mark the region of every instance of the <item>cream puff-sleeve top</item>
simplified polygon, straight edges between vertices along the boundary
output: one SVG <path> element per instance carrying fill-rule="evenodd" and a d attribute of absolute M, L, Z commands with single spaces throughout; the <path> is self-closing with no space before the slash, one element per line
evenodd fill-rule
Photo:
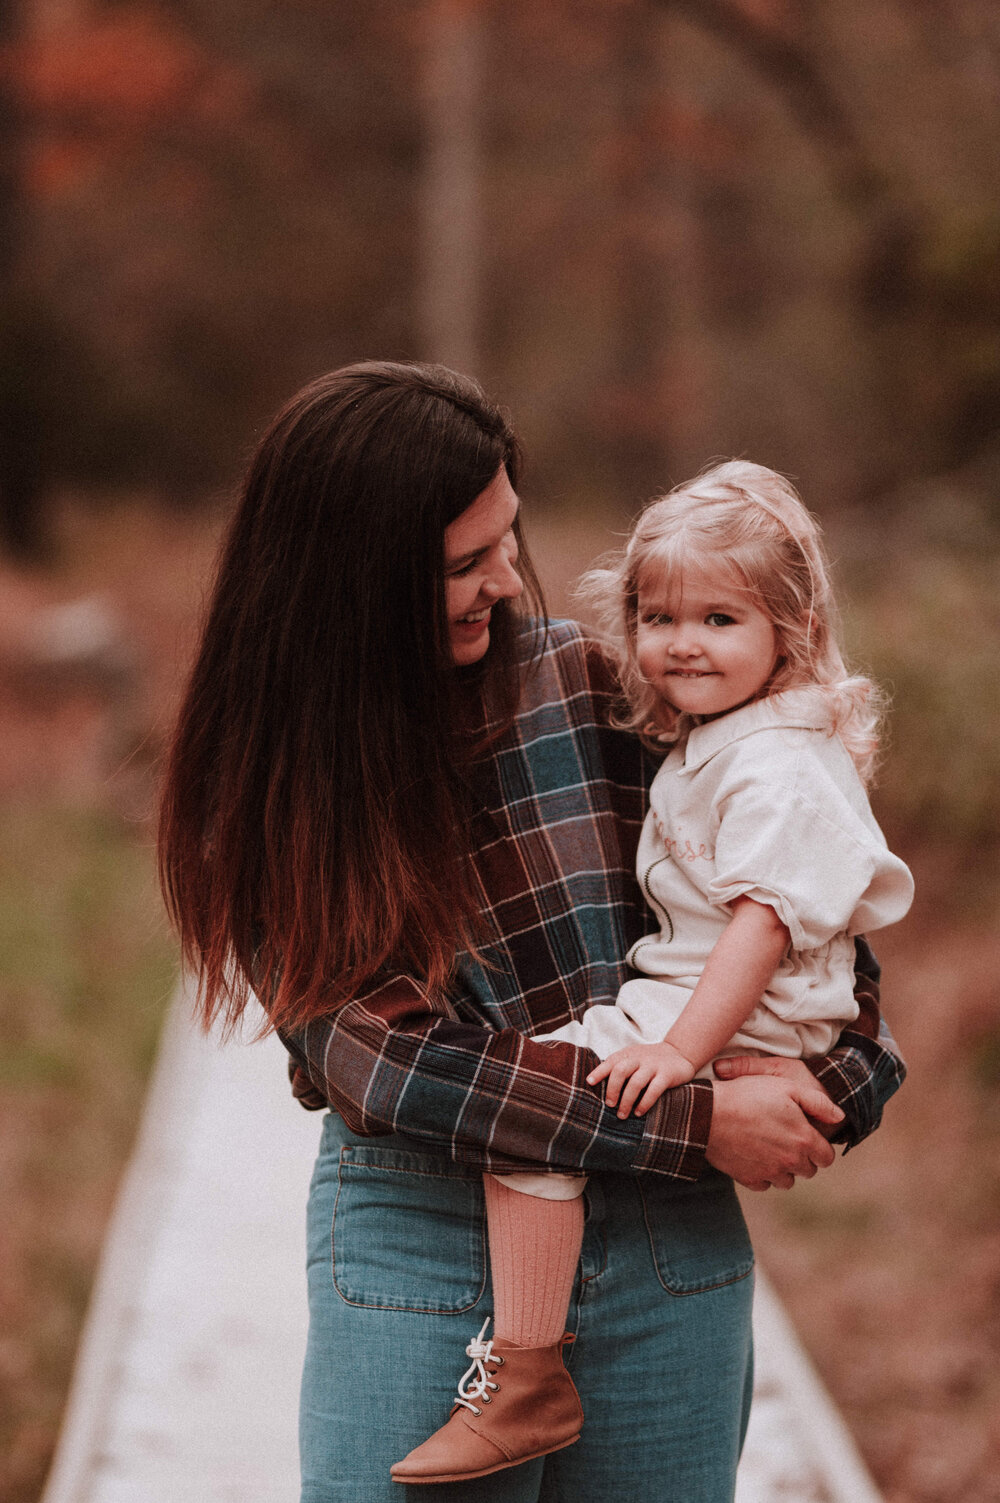
<path fill-rule="evenodd" d="M 907 866 L 888 849 L 850 755 L 831 725 L 830 713 L 819 691 L 803 688 L 758 701 L 692 729 L 685 742 L 672 750 L 654 780 L 637 856 L 638 876 L 661 929 L 633 945 L 628 962 L 643 975 L 672 982 L 682 992 L 693 990 L 709 953 L 730 919 L 730 903 L 742 894 L 773 907 L 790 932 L 790 947 L 763 999 L 731 1046 L 794 1055 L 823 1053 L 855 1015 L 853 936 L 899 921 L 912 902 L 913 882 Z M 643 985 L 641 977 L 623 987 L 618 1004 L 629 1011 L 629 992 L 638 1005 Z"/>

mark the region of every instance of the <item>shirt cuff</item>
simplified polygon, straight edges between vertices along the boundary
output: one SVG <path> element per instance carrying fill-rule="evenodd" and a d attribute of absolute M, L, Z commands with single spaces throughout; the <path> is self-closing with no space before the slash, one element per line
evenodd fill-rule
<path fill-rule="evenodd" d="M 804 1062 L 828 1095 L 845 1113 L 844 1121 L 831 1136 L 830 1142 L 845 1144 L 845 1151 L 860 1142 L 877 1128 L 881 1120 L 883 1105 L 899 1087 L 906 1074 L 902 1059 L 866 1035 L 844 1030 L 836 1048 L 828 1055 L 808 1059 Z"/>
<path fill-rule="evenodd" d="M 696 1080 L 686 1085 L 672 1088 L 664 1093 L 643 1120 L 644 1130 L 639 1154 L 630 1167 L 637 1172 L 656 1173 L 688 1182 L 697 1181 L 707 1165 L 706 1154 L 712 1117 L 713 1099 L 712 1082 L 705 1080 Z"/>
<path fill-rule="evenodd" d="M 307 1110 L 313 1111 L 328 1109 L 329 1103 L 312 1083 L 305 1070 L 290 1057 L 288 1063 L 288 1072 L 294 1099 Z"/>

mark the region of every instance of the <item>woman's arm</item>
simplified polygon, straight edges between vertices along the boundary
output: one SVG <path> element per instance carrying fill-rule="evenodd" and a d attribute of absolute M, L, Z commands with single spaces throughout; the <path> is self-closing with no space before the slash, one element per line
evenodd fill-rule
<path fill-rule="evenodd" d="M 712 1084 L 701 1080 L 668 1093 L 648 1117 L 621 1122 L 603 1103 L 601 1092 L 586 1085 L 585 1075 L 597 1062 L 594 1054 L 563 1043 L 540 1044 L 511 1027 L 497 1031 L 455 1017 L 443 999 L 431 998 L 414 978 L 400 976 L 293 1035 L 281 1035 L 293 1061 L 293 1084 L 303 1105 L 331 1105 L 355 1132 L 365 1136 L 400 1133 L 434 1147 L 453 1160 L 500 1172 L 539 1166 L 562 1170 L 607 1170 L 652 1172 L 692 1181 L 703 1171 L 712 1115 Z"/>
<path fill-rule="evenodd" d="M 655 1173 L 684 1180 L 696 1180 L 708 1162 L 750 1185 L 786 1173 L 808 1176 L 833 1156 L 810 1120 L 840 1121 L 840 1114 L 823 1091 L 780 1080 L 737 1082 L 725 1087 L 701 1080 L 667 1091 L 645 1117 L 620 1120 L 584 1079 L 596 1056 L 569 1044 L 539 1044 L 512 1029 L 495 1032 L 435 1012 L 415 980 L 401 977 L 284 1041 L 292 1057 L 296 1093 L 306 1105 L 331 1105 L 359 1135 L 405 1134 L 459 1162 L 502 1172 L 526 1167 Z M 722 1107 L 713 1115 L 713 1097 Z"/>

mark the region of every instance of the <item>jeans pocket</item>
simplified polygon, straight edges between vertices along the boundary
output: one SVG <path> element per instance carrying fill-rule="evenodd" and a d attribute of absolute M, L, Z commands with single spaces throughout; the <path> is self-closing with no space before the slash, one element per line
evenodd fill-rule
<path fill-rule="evenodd" d="M 651 1180 L 648 1176 L 638 1181 L 656 1274 L 663 1288 L 672 1295 L 686 1295 L 707 1291 L 748 1277 L 754 1266 L 753 1250 L 732 1181 L 725 1176 L 712 1173 L 692 1184 Z"/>
<path fill-rule="evenodd" d="M 457 1314 L 474 1307 L 482 1296 L 486 1281 L 486 1246 L 484 1201 L 480 1177 L 433 1156 L 386 1148 L 353 1146 L 341 1148 L 332 1226 L 332 1267 L 334 1287 L 345 1302 L 365 1307 L 426 1313 Z"/>

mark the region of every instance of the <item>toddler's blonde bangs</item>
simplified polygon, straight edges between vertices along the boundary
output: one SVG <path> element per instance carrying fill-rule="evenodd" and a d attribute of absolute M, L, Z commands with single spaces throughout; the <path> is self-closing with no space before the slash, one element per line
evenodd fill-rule
<path fill-rule="evenodd" d="M 718 573 L 727 585 L 742 592 L 753 591 L 737 560 L 720 557 L 718 544 L 710 538 L 699 535 L 690 530 L 679 530 L 657 539 L 636 555 L 633 572 L 636 592 L 657 593 L 666 598 L 679 598 L 683 596 L 682 578 L 691 568 Z"/>

